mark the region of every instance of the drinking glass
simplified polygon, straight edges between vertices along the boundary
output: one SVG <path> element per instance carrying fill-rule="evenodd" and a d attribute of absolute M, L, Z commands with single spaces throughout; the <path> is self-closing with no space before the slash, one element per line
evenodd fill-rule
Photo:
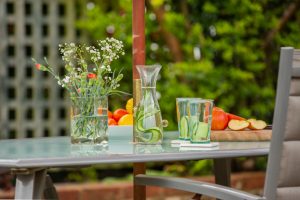
<path fill-rule="evenodd" d="M 191 99 L 188 101 L 189 113 L 189 125 L 190 139 L 191 143 L 210 143 L 210 139 L 211 125 L 212 118 L 213 100 L 203 99 Z"/>
<path fill-rule="evenodd" d="M 202 98 L 176 98 L 176 106 L 177 118 L 179 134 L 179 139 L 182 140 L 190 140 L 190 134 L 191 134 L 189 126 L 190 115 L 189 102 L 189 101 L 194 100 L 199 100 Z"/>

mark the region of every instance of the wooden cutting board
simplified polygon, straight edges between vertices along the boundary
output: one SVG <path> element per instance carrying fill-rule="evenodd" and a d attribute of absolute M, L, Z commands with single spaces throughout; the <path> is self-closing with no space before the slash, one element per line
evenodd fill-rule
<path fill-rule="evenodd" d="M 211 141 L 269 141 L 271 140 L 272 130 L 270 129 L 265 129 L 263 130 L 250 130 L 236 131 L 230 130 L 212 131 L 211 134 Z"/>

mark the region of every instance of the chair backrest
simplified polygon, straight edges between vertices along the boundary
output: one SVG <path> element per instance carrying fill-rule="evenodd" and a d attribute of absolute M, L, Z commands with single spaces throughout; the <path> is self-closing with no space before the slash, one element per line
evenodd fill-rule
<path fill-rule="evenodd" d="M 273 122 L 273 128 L 272 135 L 269 158 L 268 159 L 267 172 L 265 184 L 264 196 L 269 200 L 280 200 L 285 199 L 287 200 L 300 199 L 300 50 L 295 50 L 291 47 L 282 47 L 280 54 L 279 70 L 276 97 L 276 101 Z"/>

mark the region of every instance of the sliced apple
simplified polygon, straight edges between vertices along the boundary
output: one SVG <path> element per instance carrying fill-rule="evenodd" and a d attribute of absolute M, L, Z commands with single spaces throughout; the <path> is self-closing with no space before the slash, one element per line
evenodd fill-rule
<path fill-rule="evenodd" d="M 252 118 L 246 120 L 249 122 L 258 121 L 256 119 Z"/>
<path fill-rule="evenodd" d="M 229 121 L 228 126 L 231 130 L 242 130 L 246 129 L 249 125 L 250 123 L 248 121 L 244 120 L 237 120 L 233 119 Z"/>
<path fill-rule="evenodd" d="M 250 119 L 246 121 L 250 122 L 249 123 L 249 124 L 248 128 L 254 130 L 261 130 L 265 128 L 266 128 L 267 124 L 266 122 L 262 120 Z"/>

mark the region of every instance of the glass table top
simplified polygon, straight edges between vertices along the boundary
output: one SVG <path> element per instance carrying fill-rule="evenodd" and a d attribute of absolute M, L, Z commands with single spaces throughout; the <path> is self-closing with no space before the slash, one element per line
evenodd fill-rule
<path fill-rule="evenodd" d="M 178 136 L 178 132 L 165 132 L 165 137 L 162 145 L 149 145 L 133 144 L 130 138 L 110 138 L 108 146 L 104 147 L 87 145 L 71 145 L 69 137 L 54 137 L 44 138 L 24 139 L 0 140 L 0 167 L 51 167 L 85 165 L 108 163 L 137 162 L 173 161 L 178 160 L 189 160 L 231 157 L 267 155 L 269 150 L 269 142 L 220 142 L 218 147 L 211 150 L 203 150 L 199 149 L 187 150 L 181 148 L 177 145 L 173 146 L 170 142 Z"/>

